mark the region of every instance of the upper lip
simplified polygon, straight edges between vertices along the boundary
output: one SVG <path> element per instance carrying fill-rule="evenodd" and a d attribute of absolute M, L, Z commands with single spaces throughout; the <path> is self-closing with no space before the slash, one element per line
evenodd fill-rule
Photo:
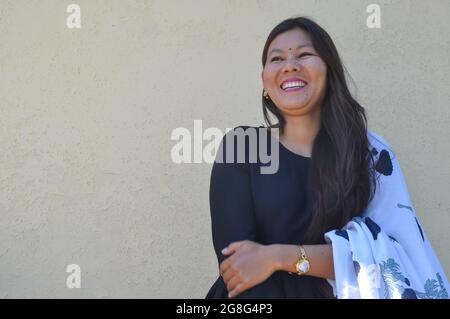
<path fill-rule="evenodd" d="M 283 84 L 287 82 L 294 82 L 301 81 L 307 84 L 307 83 L 308 82 L 303 79 L 299 77 L 290 77 L 286 79 L 281 82 L 280 87 L 281 89 L 283 85 Z"/>

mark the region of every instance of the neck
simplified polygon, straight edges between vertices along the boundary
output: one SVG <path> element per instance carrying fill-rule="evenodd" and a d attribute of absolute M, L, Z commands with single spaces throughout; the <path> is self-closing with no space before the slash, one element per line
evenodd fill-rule
<path fill-rule="evenodd" d="M 313 112 L 299 116 L 289 115 L 284 115 L 286 122 L 283 135 L 279 139 L 292 148 L 299 152 L 306 154 L 310 156 L 315 138 L 319 131 L 321 126 L 320 117 L 320 111 L 316 112 Z"/>

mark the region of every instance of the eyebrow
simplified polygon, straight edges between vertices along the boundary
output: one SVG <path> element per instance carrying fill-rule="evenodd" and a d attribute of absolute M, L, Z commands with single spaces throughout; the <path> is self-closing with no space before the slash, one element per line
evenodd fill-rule
<path fill-rule="evenodd" d="M 313 45 L 310 43 L 306 43 L 302 45 L 300 45 L 295 49 L 298 50 L 305 47 L 312 47 L 313 49 Z M 268 55 L 269 57 L 272 53 L 277 52 L 283 52 L 283 50 L 275 48 L 276 49 L 272 49 Z"/>

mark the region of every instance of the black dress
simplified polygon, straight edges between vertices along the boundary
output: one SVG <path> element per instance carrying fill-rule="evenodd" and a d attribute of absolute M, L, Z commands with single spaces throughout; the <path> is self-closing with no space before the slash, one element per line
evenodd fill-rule
<path fill-rule="evenodd" d="M 279 150 L 279 167 L 277 172 L 273 174 L 260 174 L 260 167 L 270 164 L 262 164 L 259 160 L 255 163 L 249 163 L 249 139 L 246 139 L 245 163 L 237 163 L 237 138 L 234 144 L 234 163 L 218 163 L 219 154 L 212 168 L 210 186 L 210 207 L 212 227 L 213 243 L 219 265 L 227 257 L 221 254 L 221 250 L 233 241 L 251 240 L 264 245 L 273 244 L 308 244 L 304 240 L 304 235 L 311 217 L 311 210 L 313 199 L 310 175 L 311 159 L 294 153 L 286 148 L 274 137 L 268 133 L 266 138 L 267 146 L 270 155 L 272 143 L 277 143 Z M 324 298 L 332 296 L 331 286 L 323 279 L 310 276 L 300 276 L 283 271 L 277 271 L 262 283 L 249 289 L 236 297 L 239 298 Z M 206 298 L 228 298 L 228 292 L 222 277 L 219 276 L 208 292 Z M 226 141 L 224 137 L 221 148 L 225 160 L 226 152 Z M 246 130 L 248 126 L 242 126 L 238 128 Z M 260 138 L 258 138 L 258 150 L 260 143 Z"/>

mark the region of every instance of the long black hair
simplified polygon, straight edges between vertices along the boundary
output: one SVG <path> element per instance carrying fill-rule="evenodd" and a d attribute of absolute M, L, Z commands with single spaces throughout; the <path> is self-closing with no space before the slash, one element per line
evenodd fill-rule
<path fill-rule="evenodd" d="M 343 227 L 352 217 L 359 216 L 365 210 L 375 191 L 376 179 L 374 168 L 374 159 L 369 149 L 369 144 L 367 134 L 367 120 L 364 108 L 352 97 L 346 82 L 344 68 L 335 45 L 327 32 L 311 19 L 304 17 L 285 19 L 273 29 L 267 39 L 263 51 L 262 60 L 263 68 L 266 63 L 268 49 L 272 41 L 280 34 L 297 28 L 306 32 L 309 36 L 316 51 L 325 63 L 327 67 L 326 90 L 321 111 L 321 127 L 314 141 L 311 162 L 314 202 L 310 223 L 305 238 L 305 243 L 324 243 L 324 233 L 330 230 Z M 265 120 L 269 127 L 277 127 L 283 135 L 286 122 L 281 111 L 277 107 L 270 98 L 266 99 L 262 96 L 263 111 Z M 277 118 L 278 122 L 274 125 L 270 122 L 269 111 Z"/>

